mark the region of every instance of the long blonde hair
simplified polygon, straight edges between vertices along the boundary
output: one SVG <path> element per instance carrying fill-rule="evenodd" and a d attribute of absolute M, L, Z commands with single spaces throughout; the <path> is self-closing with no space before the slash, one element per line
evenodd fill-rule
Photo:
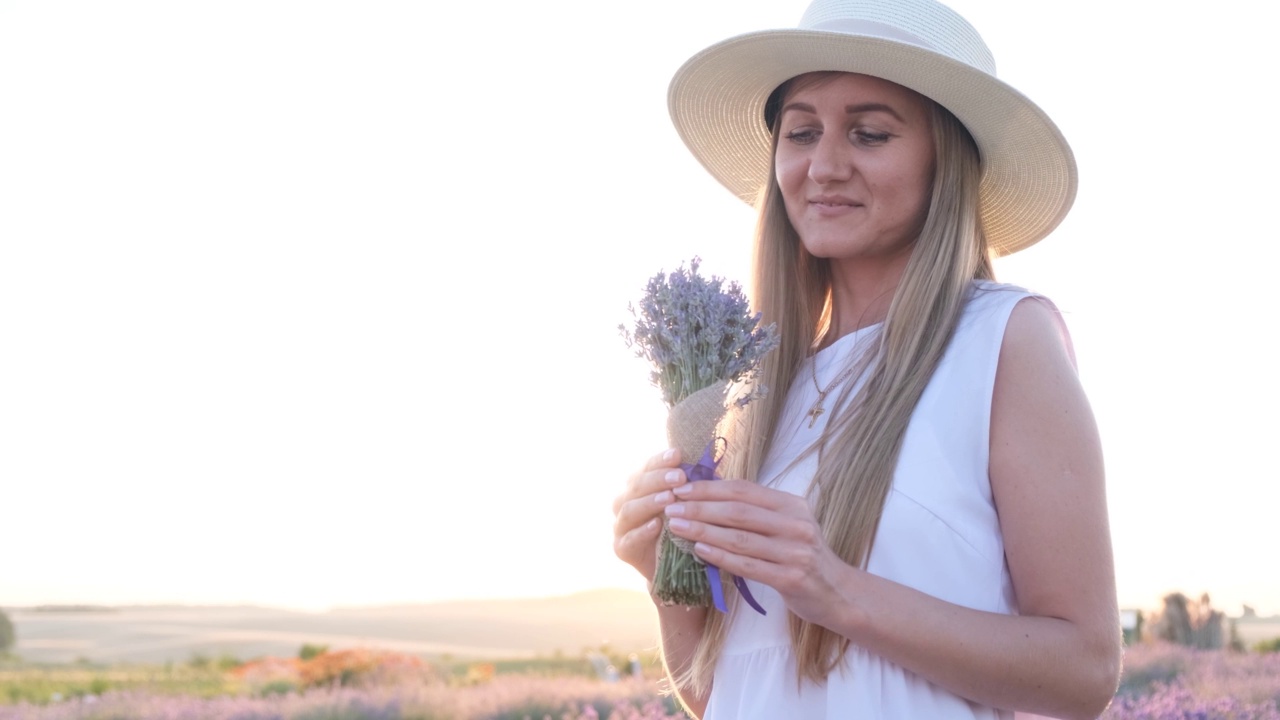
<path fill-rule="evenodd" d="M 810 492 L 817 490 L 816 516 L 828 544 L 845 562 L 864 568 L 869 557 L 908 423 L 919 399 L 943 355 L 960 316 L 973 279 L 993 279 L 993 271 L 979 216 L 980 161 L 974 140 L 953 114 L 929 100 L 935 151 L 935 169 L 929 208 L 920 234 L 893 297 L 875 349 L 862 355 L 864 381 L 853 396 L 847 387 L 836 403 L 837 410 L 814 451 L 822 449 Z M 773 167 L 760 199 L 755 241 L 753 302 L 766 323 L 777 323 L 782 343 L 763 363 L 760 382 L 774 390 L 742 410 L 733 421 L 722 476 L 757 480 L 793 380 L 832 320 L 830 263 L 807 252 L 788 218 Z M 790 615 L 789 622 L 799 678 L 821 681 L 840 663 L 851 641 L 830 630 Z M 704 695 L 727 633 L 727 617 L 711 610 L 691 664 L 671 680 Z M 791 80 L 774 93 L 776 97 L 786 96 Z M 778 133 L 777 121 L 773 119 L 775 153 Z"/>

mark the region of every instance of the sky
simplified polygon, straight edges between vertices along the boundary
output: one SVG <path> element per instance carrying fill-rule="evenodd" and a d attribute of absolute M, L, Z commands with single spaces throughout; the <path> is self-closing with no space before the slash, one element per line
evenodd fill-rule
<path fill-rule="evenodd" d="M 667 119 L 666 85 L 679 64 L 703 47 L 744 31 L 796 25 L 805 0 L 433 3 L 378 0 L 62 1 L 0 0 L 0 549 L 0 607 L 47 603 L 248 603 L 306 609 L 469 598 L 556 595 L 600 587 L 643 588 L 641 579 L 612 555 L 611 501 L 643 459 L 663 448 L 664 405 L 616 331 L 648 278 L 699 255 L 705 272 L 745 280 L 753 215 L 688 156 Z M 1274 368 L 1277 148 L 1272 9 L 1230 0 L 1193 14 L 1157 2 L 953 0 L 989 43 L 1001 77 L 1045 108 L 1072 144 L 1081 171 L 1078 199 L 1066 222 L 1041 244 L 997 263 L 998 277 L 1047 294 L 1064 310 L 1103 439 L 1121 606 L 1154 609 L 1165 592 L 1210 593 L 1217 608 L 1278 613 L 1276 418 L 1280 395 Z"/>

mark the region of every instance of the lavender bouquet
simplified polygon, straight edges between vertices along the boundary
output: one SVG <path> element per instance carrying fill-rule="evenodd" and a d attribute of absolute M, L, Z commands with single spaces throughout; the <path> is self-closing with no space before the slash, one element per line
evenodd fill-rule
<path fill-rule="evenodd" d="M 618 326 L 628 346 L 654 366 L 650 376 L 669 408 L 668 435 L 672 446 L 681 448 L 684 468 L 691 480 L 714 479 L 718 461 L 716 427 L 724 416 L 731 386 L 735 388 L 734 404 L 742 405 L 766 391 L 754 382 L 762 358 L 780 343 L 775 325 L 761 327 L 759 314 L 752 314 L 747 300 L 739 285 L 714 276 L 708 279 L 698 275 L 700 259 L 695 257 L 688 265 L 665 275 L 661 272 L 650 279 L 638 307 L 628 306 L 635 320 L 634 329 Z M 716 569 L 698 559 L 686 542 L 676 537 L 664 525 L 653 592 L 664 603 L 724 608 Z M 743 595 L 758 609 L 748 592 Z M 735 579 L 741 592 L 746 585 Z"/>

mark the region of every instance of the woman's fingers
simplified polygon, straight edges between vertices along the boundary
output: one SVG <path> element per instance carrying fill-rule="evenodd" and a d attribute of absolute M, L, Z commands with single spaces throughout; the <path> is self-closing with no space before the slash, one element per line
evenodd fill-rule
<path fill-rule="evenodd" d="M 789 529 L 803 530 L 810 527 L 817 527 L 809 503 L 805 498 L 740 480 L 686 483 L 670 488 L 677 501 L 667 510 L 667 514 L 730 528 L 740 528 L 766 534 L 790 534 Z"/>
<path fill-rule="evenodd" d="M 803 597 L 813 593 L 816 588 L 827 587 L 819 568 L 811 564 L 794 564 L 772 561 L 758 557 L 736 553 L 705 543 L 695 543 L 695 553 L 704 560 L 733 575 L 770 586 L 781 594 L 788 606 L 792 606 L 792 598 Z"/>
<path fill-rule="evenodd" d="M 822 543 L 821 535 L 804 498 L 742 481 L 705 481 L 682 484 L 669 491 L 675 501 L 663 504 L 662 512 L 671 520 L 672 531 L 682 537 L 734 552 L 777 562 L 787 562 L 790 542 L 808 545 Z"/>
<path fill-rule="evenodd" d="M 686 482 L 683 472 L 675 468 L 653 470 L 643 474 L 621 495 L 614 501 L 615 523 L 615 534 L 622 534 L 660 514 L 664 507 L 676 500 L 672 490 Z"/>
<path fill-rule="evenodd" d="M 774 510 L 747 503 L 735 501 L 697 501 L 687 502 L 682 500 L 665 505 L 662 511 L 673 520 L 694 521 L 719 528 L 768 536 L 785 535 L 784 526 L 790 519 Z"/>
<path fill-rule="evenodd" d="M 784 580 L 776 574 L 790 575 L 788 569 L 795 568 L 803 572 L 816 566 L 826 547 L 822 533 L 804 498 L 747 483 L 731 482 L 696 482 L 672 490 L 678 500 L 665 506 L 663 512 L 668 518 L 672 533 L 697 543 L 704 549 L 698 553 L 718 565 L 721 558 L 736 565 L 745 564 L 744 577 L 771 583 Z M 761 567 L 770 567 L 773 574 L 760 575 Z"/>
<path fill-rule="evenodd" d="M 746 503 L 790 514 L 810 514 L 807 501 L 802 497 L 742 480 L 724 480 L 718 481 L 692 482 L 673 490 L 681 501 L 697 501 L 720 502 L 726 501 Z"/>
<path fill-rule="evenodd" d="M 757 515 L 758 510 L 742 512 L 727 509 L 724 513 L 709 511 L 705 507 L 693 514 L 704 519 L 693 519 L 688 512 L 696 509 L 690 506 L 670 505 L 667 510 L 676 510 L 675 514 L 668 512 L 668 521 L 673 533 L 680 537 L 702 543 L 721 550 L 774 563 L 791 564 L 805 564 L 811 554 L 810 548 L 815 548 L 814 531 L 806 523 L 775 513 Z M 726 517 L 742 519 L 732 523 Z"/>
<path fill-rule="evenodd" d="M 831 619 L 830 613 L 840 606 L 842 579 L 850 567 L 830 550 L 806 498 L 742 481 L 691 482 L 672 489 L 671 494 L 677 499 L 663 508 L 671 529 L 676 536 L 693 541 L 695 554 L 733 575 L 770 586 L 778 592 L 791 611 L 812 622 L 824 624 Z"/>
<path fill-rule="evenodd" d="M 661 517 L 665 507 L 675 501 L 671 491 L 664 490 L 651 495 L 644 495 L 627 500 L 619 509 L 615 519 L 615 536 L 621 536 L 653 519 Z"/>
<path fill-rule="evenodd" d="M 671 449 L 652 457 L 646 463 L 644 468 L 630 477 L 624 491 L 615 499 L 613 507 L 616 516 L 620 513 L 623 505 L 629 501 L 644 495 L 653 495 L 680 485 L 686 482 L 685 474 L 679 467 L 679 450 Z"/>
<path fill-rule="evenodd" d="M 629 531 L 615 537 L 614 549 L 617 556 L 624 561 L 634 566 L 648 577 L 652 575 L 652 565 L 656 563 L 655 548 L 655 543 L 660 533 L 662 525 L 660 519 L 655 517 L 649 521 Z"/>
<path fill-rule="evenodd" d="M 669 448 L 669 449 L 650 457 L 645 466 L 645 470 L 651 470 L 666 467 L 677 467 L 681 461 L 679 448 Z"/>
<path fill-rule="evenodd" d="M 820 609 L 829 604 L 821 598 L 829 598 L 833 590 L 832 573 L 838 571 L 838 560 L 823 545 L 741 531 L 673 517 L 669 522 L 674 535 L 695 541 L 694 551 L 700 558 L 734 575 L 770 586 L 779 592 L 792 611 L 803 608 L 805 617 L 812 620 L 821 616 Z"/>
<path fill-rule="evenodd" d="M 659 536 L 663 508 L 676 500 L 671 490 L 687 482 L 684 472 L 679 467 L 679 450 L 671 449 L 650 458 L 642 469 L 629 478 L 625 490 L 614 500 L 613 509 L 615 514 L 614 535 L 614 549 L 617 556 L 651 578 L 656 550 L 656 541 Z"/>

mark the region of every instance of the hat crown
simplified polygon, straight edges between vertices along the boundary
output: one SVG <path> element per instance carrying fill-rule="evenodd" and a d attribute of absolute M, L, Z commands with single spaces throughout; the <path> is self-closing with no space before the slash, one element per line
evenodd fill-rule
<path fill-rule="evenodd" d="M 669 109 L 677 131 L 695 157 L 721 183 L 746 203 L 756 203 L 771 171 L 774 142 L 763 120 L 767 99 L 787 80 L 813 72 L 860 73 L 902 85 L 949 110 L 968 130 L 978 149 L 981 165 L 978 209 L 989 246 L 995 255 L 1005 255 L 1030 246 L 1050 233 L 1070 210 L 1076 194 L 1077 170 L 1070 146 L 1051 119 L 1028 98 L 996 77 L 994 58 L 974 27 L 937 0 L 813 0 L 796 28 L 764 30 L 731 37 L 694 55 L 675 73 L 668 92 Z"/>
<path fill-rule="evenodd" d="M 934 0 L 814 0 L 804 14 L 799 24 L 800 29 L 860 35 L 913 44 L 951 58 L 994 76 L 996 72 L 994 57 L 974 27 L 952 9 Z"/>

